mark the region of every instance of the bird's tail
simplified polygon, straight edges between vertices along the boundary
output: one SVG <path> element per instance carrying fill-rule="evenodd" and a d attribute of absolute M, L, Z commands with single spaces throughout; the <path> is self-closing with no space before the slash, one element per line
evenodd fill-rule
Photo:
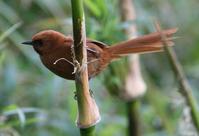
<path fill-rule="evenodd" d="M 108 48 L 109 51 L 107 51 L 111 54 L 112 58 L 118 58 L 118 57 L 127 55 L 133 53 L 141 53 L 156 52 L 161 51 L 163 50 L 163 46 L 161 34 L 159 32 L 156 32 L 146 35 L 133 39 L 123 42 L 119 43 Z M 177 30 L 177 28 L 172 28 L 174 29 L 163 30 L 162 33 L 166 36 L 166 40 L 167 44 L 171 46 L 175 44 L 171 41 L 174 39 L 172 36 Z"/>

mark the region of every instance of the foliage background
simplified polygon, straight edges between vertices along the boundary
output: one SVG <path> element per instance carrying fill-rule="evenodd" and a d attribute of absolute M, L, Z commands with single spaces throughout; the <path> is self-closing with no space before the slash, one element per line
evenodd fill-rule
<path fill-rule="evenodd" d="M 16 135 L 33 136 L 78 135 L 79 131 L 75 126 L 76 112 L 76 102 L 73 98 L 75 89 L 73 81 L 66 81 L 54 75 L 45 68 L 41 63 L 37 54 L 30 47 L 21 45 L 20 43 L 30 39 L 32 35 L 41 30 L 48 29 L 53 29 L 63 33 L 72 35 L 72 21 L 70 0 L 7 0 L 1 0 L 0 3 L 0 99 L 0 135 L 4 133 L 12 133 Z M 199 100 L 199 95 L 198 91 L 199 85 L 199 73 L 198 69 L 199 65 L 199 32 L 199 25 L 196 24 L 199 22 L 199 2 L 195 0 L 134 0 L 137 16 L 136 22 L 121 22 L 119 9 L 118 0 L 84 0 L 85 6 L 87 35 L 88 37 L 102 41 L 108 44 L 111 44 L 125 39 L 122 29 L 133 23 L 137 24 L 139 36 L 154 31 L 153 21 L 154 17 L 159 19 L 164 28 L 178 27 L 180 32 L 176 35 L 182 37 L 177 40 L 175 49 L 180 61 L 193 88 L 195 97 Z M 146 136 L 167 135 L 181 135 L 195 132 L 186 119 L 190 117 L 186 114 L 187 109 L 182 98 L 179 94 L 176 82 L 173 78 L 173 74 L 164 53 L 157 53 L 155 54 L 147 54 L 141 56 L 141 62 L 143 75 L 148 87 L 148 92 L 142 99 L 142 103 L 140 113 L 143 129 L 142 133 Z M 119 81 L 114 76 L 104 79 L 103 75 L 110 71 L 106 70 L 105 72 L 90 82 L 91 87 L 94 92 L 102 116 L 102 120 L 97 127 L 98 136 L 121 136 L 126 134 L 126 111 L 124 103 L 119 99 L 110 95 L 103 84 L 103 80 Z M 123 62 L 119 61 L 114 64 Z"/>

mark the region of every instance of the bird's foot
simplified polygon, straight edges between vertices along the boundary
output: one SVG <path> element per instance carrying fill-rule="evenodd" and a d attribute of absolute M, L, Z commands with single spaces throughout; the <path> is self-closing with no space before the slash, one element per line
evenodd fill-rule
<path fill-rule="evenodd" d="M 71 73 L 74 74 L 80 70 L 80 65 L 78 61 L 76 60 L 72 61 L 74 62 L 74 71 Z"/>

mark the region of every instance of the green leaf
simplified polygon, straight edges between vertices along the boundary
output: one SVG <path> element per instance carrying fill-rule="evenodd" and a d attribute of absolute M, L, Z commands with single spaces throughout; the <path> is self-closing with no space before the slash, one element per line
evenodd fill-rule
<path fill-rule="evenodd" d="M 17 105 L 13 104 L 11 105 L 10 105 L 4 108 L 5 113 L 7 111 L 15 110 L 19 107 Z"/>
<path fill-rule="evenodd" d="M 2 65 L 1 65 L 5 59 L 6 55 L 5 52 L 0 52 L 0 69 Z"/>
<path fill-rule="evenodd" d="M 84 0 L 84 2 L 86 6 L 95 16 L 99 17 L 101 14 L 101 12 L 96 3 L 90 0 Z"/>
<path fill-rule="evenodd" d="M 8 29 L 8 30 L 1 34 L 0 38 L 0 42 L 1 42 L 12 33 L 18 28 L 21 26 L 22 22 L 20 22 L 13 25 L 13 26 Z"/>

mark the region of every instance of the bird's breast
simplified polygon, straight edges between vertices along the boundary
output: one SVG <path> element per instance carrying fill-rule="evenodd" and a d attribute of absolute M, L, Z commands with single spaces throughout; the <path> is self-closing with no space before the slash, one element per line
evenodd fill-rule
<path fill-rule="evenodd" d="M 67 57 L 67 55 L 66 54 L 62 55 L 55 55 L 52 54 L 48 55 L 40 57 L 42 62 L 49 70 L 57 75 L 66 79 L 72 80 L 74 79 L 74 75 L 73 72 L 74 68 L 72 63 L 72 59 L 71 57 Z"/>

